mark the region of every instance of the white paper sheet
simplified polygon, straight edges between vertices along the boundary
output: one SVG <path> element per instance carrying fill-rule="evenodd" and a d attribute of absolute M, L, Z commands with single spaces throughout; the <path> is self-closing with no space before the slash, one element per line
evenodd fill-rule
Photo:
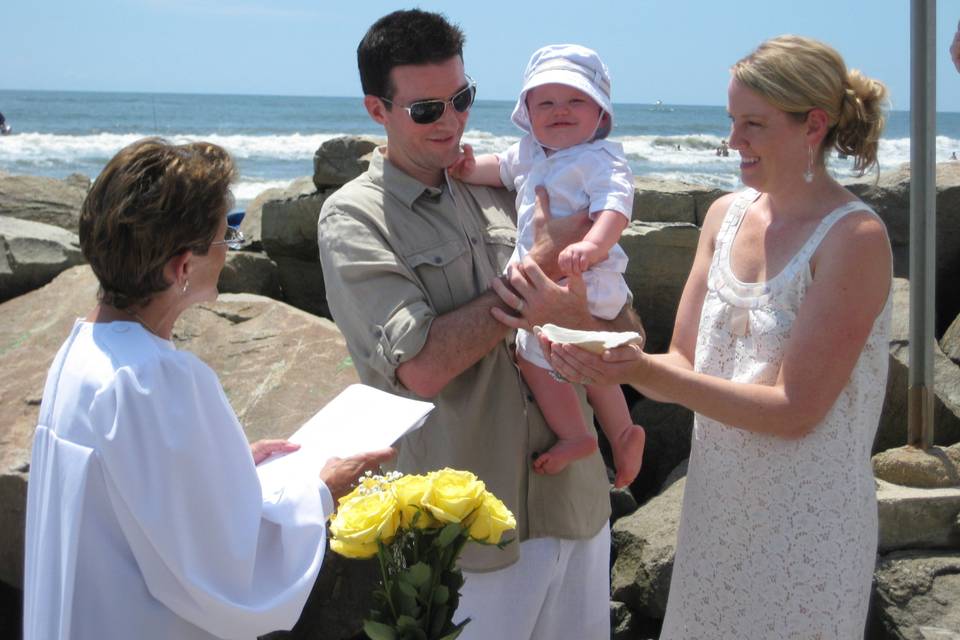
<path fill-rule="evenodd" d="M 390 446 L 406 433 L 420 427 L 429 413 L 435 407 L 432 403 L 407 399 L 361 384 L 355 384 L 348 387 L 310 419 L 290 437 L 290 441 L 301 445 L 300 449 L 292 453 L 273 456 L 256 467 L 265 496 L 282 489 L 288 478 L 318 473 L 330 457 L 344 457 Z"/>

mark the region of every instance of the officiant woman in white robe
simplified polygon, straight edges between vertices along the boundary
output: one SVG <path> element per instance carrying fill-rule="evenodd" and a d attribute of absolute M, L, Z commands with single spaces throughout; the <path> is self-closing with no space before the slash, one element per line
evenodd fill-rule
<path fill-rule="evenodd" d="M 27 510 L 24 621 L 24 640 L 129 638 L 148 639 L 250 638 L 295 624 L 317 576 L 325 550 L 325 523 L 336 499 L 358 476 L 392 456 L 390 448 L 328 463 L 314 475 L 262 493 L 255 465 L 273 452 L 297 448 L 283 441 L 263 441 L 250 446 L 214 372 L 191 353 L 178 351 L 170 340 L 175 320 L 192 304 L 214 300 L 227 249 L 242 239 L 226 222 L 234 164 L 226 151 L 207 142 L 173 146 L 160 139 L 147 139 L 120 150 L 97 179 L 83 205 L 79 225 L 80 247 L 101 284 L 97 304 L 85 319 L 79 319 L 56 356 L 47 378 L 33 448 Z"/>

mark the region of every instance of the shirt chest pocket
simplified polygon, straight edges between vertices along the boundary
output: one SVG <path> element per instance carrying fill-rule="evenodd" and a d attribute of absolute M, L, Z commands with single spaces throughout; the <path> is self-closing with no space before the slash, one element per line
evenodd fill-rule
<path fill-rule="evenodd" d="M 502 271 L 514 253 L 516 242 L 517 230 L 512 226 L 489 226 L 484 230 L 483 235 L 487 251 L 492 263 L 498 267 L 498 273 Z"/>
<path fill-rule="evenodd" d="M 431 306 L 437 314 L 445 314 L 476 296 L 473 283 L 471 261 L 467 248 L 458 240 L 450 240 L 429 248 L 413 252 L 405 256 L 406 261 L 419 280 Z"/>

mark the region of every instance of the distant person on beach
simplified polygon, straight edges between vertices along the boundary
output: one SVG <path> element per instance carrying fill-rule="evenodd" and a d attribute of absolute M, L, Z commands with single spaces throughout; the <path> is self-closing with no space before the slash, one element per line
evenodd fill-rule
<path fill-rule="evenodd" d="M 631 295 L 623 275 L 628 258 L 617 242 L 631 219 L 634 190 L 633 178 L 622 145 L 606 139 L 613 125 L 610 76 L 607 68 L 595 51 L 578 45 L 549 45 L 534 52 L 523 75 L 523 85 L 511 119 L 526 134 L 503 153 L 475 156 L 468 144 L 461 159 L 448 169 L 451 176 L 469 183 L 517 190 L 518 241 L 507 269 L 522 261 L 534 244 L 535 187 L 544 186 L 549 191 L 552 216 L 566 216 L 587 208 L 594 224 L 584 238 L 560 251 L 559 266 L 563 275 L 582 275 L 591 314 L 608 320 L 617 316 Z M 535 335 L 521 329 L 516 336 L 517 363 L 559 441 L 535 460 L 532 467 L 539 473 L 559 474 L 571 462 L 589 455 L 597 449 L 596 433 L 592 423 L 588 425 L 579 409 L 575 387 L 557 378 L 543 354 Z M 645 436 L 643 429 L 633 423 L 620 385 L 587 385 L 587 395 L 612 448 L 616 470 L 615 487 L 626 487 L 635 479 L 641 465 Z"/>
<path fill-rule="evenodd" d="M 598 451 L 569 464 L 563 474 L 533 474 L 530 463 L 533 454 L 549 449 L 556 439 L 518 374 L 505 321 L 529 328 L 551 321 L 578 329 L 635 329 L 640 325 L 627 304 L 614 322 L 595 319 L 587 309 L 583 280 L 578 274 L 559 285 L 558 252 L 582 238 L 590 225 L 585 214 L 552 220 L 542 205 L 535 224 L 535 243 L 525 261 L 507 277 L 501 275 L 516 241 L 513 196 L 507 191 L 450 180 L 444 171 L 461 156 L 460 142 L 477 89 L 463 69 L 463 33 L 439 14 L 412 10 L 391 12 L 373 24 L 360 42 L 357 55 L 366 111 L 386 132 L 387 144 L 373 153 L 368 170 L 325 200 L 318 222 L 318 239 L 328 304 L 347 344 L 362 382 L 408 396 L 431 399 L 436 407 L 422 427 L 400 441 L 397 467 L 404 472 L 422 472 L 449 466 L 473 471 L 517 515 L 519 540 L 503 549 L 468 545 L 459 561 L 465 577 L 458 616 L 473 618 L 460 639 L 609 639 L 609 483 Z M 577 408 L 589 419 L 590 407 L 582 400 Z"/>
<path fill-rule="evenodd" d="M 878 143 L 884 124 L 885 86 L 846 67 L 836 50 L 810 38 L 783 36 L 767 41 L 733 66 L 727 100 L 732 123 L 730 146 L 739 152 L 744 191 L 719 198 L 707 211 L 693 266 L 681 298 L 669 353 L 652 355 L 627 346 L 598 356 L 572 346 L 543 343 L 555 368 L 566 378 L 631 384 L 647 397 L 687 406 L 696 414 L 675 559 L 661 640 L 700 638 L 770 639 L 775 638 L 863 638 L 877 549 L 877 506 L 870 454 L 883 402 L 887 374 L 892 264 L 889 238 L 881 218 L 828 174 L 824 159 L 834 148 L 851 156 L 860 174 L 876 165 Z"/>
<path fill-rule="evenodd" d="M 956 160 L 958 159 L 957 156 L 956 152 L 952 152 L 951 157 L 950 159 L 955 161 Z"/>
<path fill-rule="evenodd" d="M 330 461 L 312 477 L 304 477 L 263 496 L 255 466 L 274 452 L 294 451 L 298 446 L 278 439 L 249 444 L 214 372 L 191 353 L 178 350 L 170 339 L 175 321 L 189 306 L 214 300 L 228 247 L 242 242 L 243 236 L 226 222 L 235 163 L 221 147 L 204 142 L 174 146 L 159 139 L 144 139 L 121 150 L 100 173 L 80 209 L 79 244 L 99 283 L 98 301 L 86 318 L 78 319 L 49 370 L 33 444 L 27 503 L 23 640 L 134 638 L 139 640 L 249 638 L 295 625 L 314 584 L 324 554 L 326 521 L 337 500 L 364 471 L 390 459 L 392 449 Z"/>
<path fill-rule="evenodd" d="M 4 115 L 0 111 L 0 134 L 6 134 L 10 132 L 10 127 L 6 123 Z"/>

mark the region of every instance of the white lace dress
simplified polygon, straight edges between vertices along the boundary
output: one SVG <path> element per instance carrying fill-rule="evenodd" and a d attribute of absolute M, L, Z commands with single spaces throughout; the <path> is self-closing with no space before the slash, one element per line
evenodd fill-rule
<path fill-rule="evenodd" d="M 887 371 L 890 298 L 878 317 L 847 385 L 822 423 L 803 439 L 789 440 L 733 428 L 697 414 L 668 603 L 661 640 L 718 640 L 861 639 L 867 611 L 877 543 L 877 510 L 870 454 L 884 396 Z M 759 194 L 748 189 L 733 202 L 719 230 L 700 321 L 695 358 L 695 370 L 744 383 L 775 384 L 794 319 L 811 282 L 809 259 L 834 223 L 852 211 L 871 209 L 857 201 L 831 212 L 782 271 L 767 282 L 743 283 L 734 276 L 730 264 L 730 248 L 748 206 Z"/>

